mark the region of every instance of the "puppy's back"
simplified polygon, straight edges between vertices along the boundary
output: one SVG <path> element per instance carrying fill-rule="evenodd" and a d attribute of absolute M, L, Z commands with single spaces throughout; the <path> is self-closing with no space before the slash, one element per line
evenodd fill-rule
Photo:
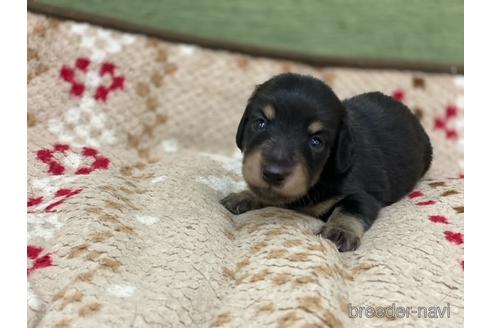
<path fill-rule="evenodd" d="M 400 102 L 379 92 L 372 92 L 359 95 L 344 101 L 343 103 L 348 113 L 348 119 L 351 123 L 355 141 L 359 149 L 365 158 L 373 158 L 375 165 L 379 166 L 386 171 L 391 192 L 381 200 L 385 203 L 391 203 L 399 199 L 412 190 L 415 185 L 430 167 L 432 156 L 432 149 L 429 138 L 422 126 L 410 109 Z"/>

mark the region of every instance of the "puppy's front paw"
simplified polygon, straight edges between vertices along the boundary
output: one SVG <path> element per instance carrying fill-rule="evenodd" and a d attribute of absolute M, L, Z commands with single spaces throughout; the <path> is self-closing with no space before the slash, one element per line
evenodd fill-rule
<path fill-rule="evenodd" d="M 247 191 L 236 193 L 231 193 L 219 202 L 233 214 L 240 214 L 252 210 L 260 208 L 260 203 L 251 193 Z"/>
<path fill-rule="evenodd" d="M 332 241 L 340 252 L 351 251 L 356 250 L 360 245 L 360 239 L 355 232 L 343 230 L 341 228 L 334 226 L 325 225 L 321 233 L 323 237 Z"/>

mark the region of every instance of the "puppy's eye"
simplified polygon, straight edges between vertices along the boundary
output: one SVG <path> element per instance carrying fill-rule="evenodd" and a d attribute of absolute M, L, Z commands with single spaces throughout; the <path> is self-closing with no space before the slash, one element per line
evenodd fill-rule
<path fill-rule="evenodd" d="M 255 126 L 256 130 L 260 131 L 264 129 L 265 128 L 267 124 L 266 120 L 265 120 L 261 118 L 260 118 L 255 121 Z"/>
<path fill-rule="evenodd" d="M 319 149 L 323 146 L 323 142 L 322 141 L 319 137 L 315 136 L 312 136 L 310 140 L 310 146 L 315 149 Z"/>

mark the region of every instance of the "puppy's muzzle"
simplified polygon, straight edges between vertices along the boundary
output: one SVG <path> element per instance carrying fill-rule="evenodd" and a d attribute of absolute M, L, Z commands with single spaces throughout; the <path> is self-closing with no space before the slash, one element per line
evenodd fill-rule
<path fill-rule="evenodd" d="M 276 164 L 262 164 L 262 177 L 264 181 L 270 185 L 275 186 L 279 186 L 283 184 L 286 179 L 292 171 L 292 169 L 288 167 Z"/>

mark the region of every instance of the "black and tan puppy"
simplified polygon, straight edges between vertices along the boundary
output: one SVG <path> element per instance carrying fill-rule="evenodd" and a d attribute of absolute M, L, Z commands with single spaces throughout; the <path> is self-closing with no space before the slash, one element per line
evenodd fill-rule
<path fill-rule="evenodd" d="M 428 137 L 420 123 L 405 105 L 379 92 L 366 93 L 341 102 L 328 86 L 316 78 L 289 73 L 276 76 L 257 87 L 249 100 L 237 131 L 236 144 L 244 152 L 242 172 L 250 190 L 231 194 L 220 202 L 229 210 L 236 214 L 267 206 L 280 206 L 302 211 L 326 221 L 321 234 L 335 243 L 340 251 L 355 250 L 359 245 L 364 232 L 372 225 L 380 209 L 397 201 L 409 192 L 429 168 L 432 158 L 432 148 Z"/>

